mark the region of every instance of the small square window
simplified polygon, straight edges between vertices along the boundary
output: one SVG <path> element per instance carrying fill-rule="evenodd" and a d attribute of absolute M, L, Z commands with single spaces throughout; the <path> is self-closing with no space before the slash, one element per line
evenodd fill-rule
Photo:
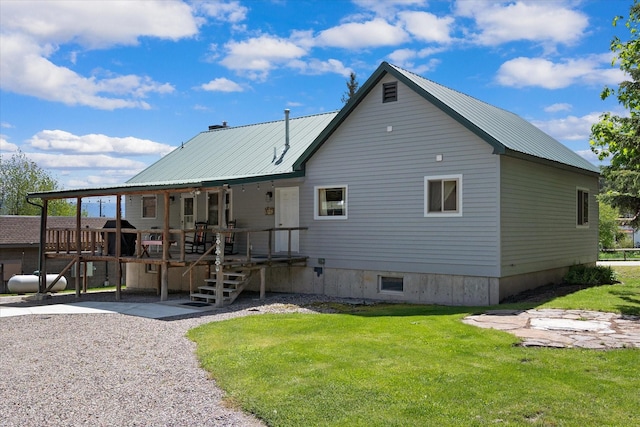
<path fill-rule="evenodd" d="M 589 226 L 589 193 L 587 190 L 579 189 L 577 191 L 577 226 Z"/>
<path fill-rule="evenodd" d="M 314 219 L 347 219 L 347 186 L 332 186 L 330 187 L 315 187 L 315 195 L 314 202 L 315 206 Z"/>
<path fill-rule="evenodd" d="M 142 218 L 156 218 L 156 213 L 157 201 L 156 196 L 142 196 Z"/>
<path fill-rule="evenodd" d="M 383 86 L 383 103 L 392 102 L 397 101 L 397 82 L 391 82 L 389 83 L 384 83 Z"/>
<path fill-rule="evenodd" d="M 425 177 L 425 216 L 436 215 L 440 215 L 457 216 L 461 215 L 461 186 L 462 178 L 460 174 L 453 176 L 431 177 Z"/>
<path fill-rule="evenodd" d="M 403 292 L 403 288 L 404 286 L 403 281 L 403 277 L 399 277 L 379 276 L 380 290 L 382 292 Z"/>

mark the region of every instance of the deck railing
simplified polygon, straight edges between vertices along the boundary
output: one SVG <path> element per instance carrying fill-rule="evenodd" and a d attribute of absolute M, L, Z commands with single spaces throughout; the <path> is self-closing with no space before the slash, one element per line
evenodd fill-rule
<path fill-rule="evenodd" d="M 47 228 L 46 233 L 46 241 L 44 247 L 46 252 L 58 254 L 75 254 L 80 250 L 84 255 L 99 256 L 115 256 L 116 228 L 81 228 L 79 236 L 76 228 Z M 293 233 L 307 230 L 307 227 L 257 228 L 239 228 L 225 229 L 213 227 L 209 227 L 204 230 L 207 234 L 208 238 L 204 251 L 208 251 L 214 244 L 216 236 L 220 234 L 225 238 L 235 233 L 236 246 L 243 246 L 247 259 L 251 259 L 253 255 L 253 246 L 252 239 L 257 234 L 268 233 L 266 248 L 260 252 L 270 260 L 274 257 L 275 253 L 273 248 L 276 232 L 287 232 L 287 257 L 292 258 L 292 237 Z M 158 228 L 148 229 L 138 229 L 122 228 L 120 232 L 123 240 L 121 244 L 121 257 L 130 257 L 141 258 L 145 255 L 150 256 L 150 244 L 161 247 L 166 242 L 162 239 L 163 230 Z M 188 238 L 203 230 L 189 229 L 169 229 L 169 237 L 166 241 L 176 260 L 185 261 L 187 253 L 185 249 L 185 243 Z"/>

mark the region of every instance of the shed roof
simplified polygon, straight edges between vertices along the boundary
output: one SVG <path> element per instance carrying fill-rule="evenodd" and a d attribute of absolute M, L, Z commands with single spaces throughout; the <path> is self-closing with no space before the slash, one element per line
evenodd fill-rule
<path fill-rule="evenodd" d="M 389 63 L 383 62 L 346 106 L 296 163 L 295 167 L 301 167 L 325 141 L 359 103 L 385 75 L 390 74 L 448 114 L 488 143 L 493 146 L 495 153 L 537 159 L 553 163 L 557 166 L 566 166 L 598 174 L 600 169 L 520 116 L 439 84 Z"/>
<path fill-rule="evenodd" d="M 0 247 L 22 247 L 34 245 L 38 245 L 40 238 L 40 216 L 3 216 L 0 216 Z M 75 229 L 76 225 L 76 217 L 63 217 L 51 216 L 47 218 L 47 226 L 50 228 L 66 228 Z M 99 217 L 82 217 L 81 222 L 81 228 L 102 228 L 105 223 L 109 218 Z"/>

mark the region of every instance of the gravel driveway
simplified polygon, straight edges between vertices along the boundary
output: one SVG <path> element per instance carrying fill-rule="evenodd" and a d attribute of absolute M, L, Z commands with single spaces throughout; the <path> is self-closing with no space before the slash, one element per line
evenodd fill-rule
<path fill-rule="evenodd" d="M 119 314 L 28 315 L 0 319 L 0 426 L 11 426 L 250 426 L 264 425 L 255 418 L 224 405 L 222 392 L 200 367 L 194 354 L 195 344 L 185 337 L 187 330 L 204 323 L 247 315 L 278 311 L 307 311 L 296 306 L 316 297 L 288 296 L 270 297 L 263 301 L 250 300 L 240 301 L 228 308 L 189 318 L 156 320 Z M 139 302 L 141 298 L 124 296 L 122 302 Z M 83 301 L 98 298 L 89 294 L 82 297 Z M 157 297 L 147 297 L 149 302 L 157 302 Z"/>

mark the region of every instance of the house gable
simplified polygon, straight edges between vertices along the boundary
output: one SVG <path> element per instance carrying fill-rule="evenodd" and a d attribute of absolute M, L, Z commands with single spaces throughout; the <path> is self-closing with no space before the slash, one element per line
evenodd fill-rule
<path fill-rule="evenodd" d="M 397 85 L 397 101 L 383 103 L 382 90 L 384 84 L 395 82 L 394 76 L 384 75 L 370 95 L 361 99 L 358 109 L 354 110 L 305 164 L 305 179 L 301 191 L 301 225 L 309 228 L 303 235 L 302 251 L 313 259 L 324 258 L 327 266 L 347 269 L 356 267 L 372 270 L 497 276 L 499 265 L 498 157 L 484 141 L 400 81 Z M 454 217 L 447 215 L 425 216 L 425 180 L 455 176 L 464 192 L 461 196 L 460 215 Z M 347 187 L 347 216 L 314 220 L 318 188 Z"/>
<path fill-rule="evenodd" d="M 549 164 L 556 167 L 575 170 L 592 175 L 598 175 L 598 168 L 525 120 L 514 114 L 438 84 L 415 74 L 384 62 L 380 66 L 362 86 L 353 99 L 347 104 L 294 164 L 294 169 L 303 169 L 306 162 L 375 87 L 384 76 L 390 75 L 407 86 L 440 109 L 491 146 L 496 154 L 508 155 Z"/>

